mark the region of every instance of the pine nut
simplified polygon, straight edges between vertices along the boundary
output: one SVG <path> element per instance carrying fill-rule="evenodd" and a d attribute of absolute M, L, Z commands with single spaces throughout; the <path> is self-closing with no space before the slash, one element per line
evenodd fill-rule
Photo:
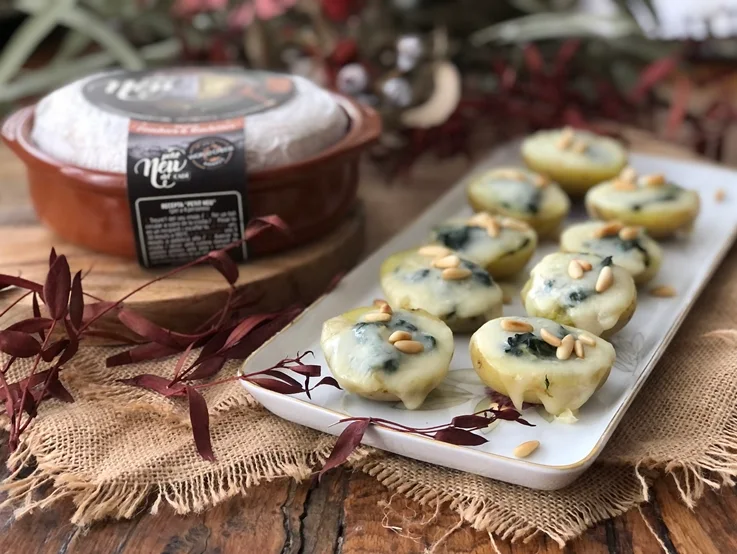
<path fill-rule="evenodd" d="M 626 166 L 619 174 L 619 179 L 626 182 L 634 182 L 637 178 L 637 173 L 635 169 L 630 166 Z"/>
<path fill-rule="evenodd" d="M 530 332 L 533 330 L 533 326 L 527 322 L 516 320 L 506 319 L 501 321 L 501 328 L 506 331 L 511 332 Z"/>
<path fill-rule="evenodd" d="M 552 346 L 557 347 L 561 346 L 562 340 L 547 330 L 543 328 L 540 333 L 541 337 L 544 341 Z"/>
<path fill-rule="evenodd" d="M 523 221 L 512 218 L 505 218 L 501 220 L 501 225 L 506 228 L 519 231 L 521 232 L 525 232 L 529 230 L 529 226 Z"/>
<path fill-rule="evenodd" d="M 632 240 L 638 237 L 640 233 L 640 228 L 633 226 L 623 227 L 619 232 L 619 238 L 623 240 Z"/>
<path fill-rule="evenodd" d="M 657 174 L 653 174 L 642 177 L 642 181 L 646 186 L 653 187 L 658 187 L 663 186 L 666 182 L 665 176 L 661 173 Z"/>
<path fill-rule="evenodd" d="M 412 340 L 399 340 L 393 344 L 396 349 L 404 353 L 409 354 L 415 354 L 423 352 L 424 348 L 423 344 L 421 342 Z"/>
<path fill-rule="evenodd" d="M 514 457 L 523 458 L 527 457 L 533 453 L 540 446 L 540 442 L 536 440 L 532 440 L 520 444 L 514 448 L 513 453 Z"/>
<path fill-rule="evenodd" d="M 526 176 L 524 172 L 516 169 L 503 169 L 497 171 L 496 174 L 499 178 L 503 179 L 518 180 L 524 180 Z"/>
<path fill-rule="evenodd" d="M 724 201 L 726 198 L 726 192 L 724 189 L 720 188 L 715 192 L 715 198 L 716 202 L 720 203 Z"/>
<path fill-rule="evenodd" d="M 379 308 L 380 308 L 383 306 L 388 304 L 389 303 L 385 300 L 381 299 L 375 299 L 373 302 L 373 306 Z"/>
<path fill-rule="evenodd" d="M 449 255 L 453 252 L 450 249 L 444 246 L 438 245 L 428 245 L 422 247 L 418 249 L 418 254 L 429 257 L 441 257 Z"/>
<path fill-rule="evenodd" d="M 492 219 L 488 224 L 486 227 L 487 232 L 490 237 L 494 238 L 498 236 L 500 232 L 500 228 L 498 224 L 495 220 Z"/>
<path fill-rule="evenodd" d="M 584 344 L 585 345 L 592 346 L 592 347 L 596 346 L 596 340 L 592 337 L 586 334 L 580 334 L 577 340 Z"/>
<path fill-rule="evenodd" d="M 579 139 L 575 141 L 572 147 L 572 151 L 576 153 L 583 154 L 588 150 L 588 146 L 589 146 L 587 142 Z"/>
<path fill-rule="evenodd" d="M 538 174 L 533 177 L 533 183 L 535 187 L 539 188 L 543 188 L 547 187 L 550 183 L 551 182 L 549 178 L 548 177 L 543 175 Z"/>
<path fill-rule="evenodd" d="M 594 236 L 597 238 L 601 238 L 617 234 L 623 227 L 622 223 L 616 221 L 612 221 L 603 225 L 594 231 Z"/>
<path fill-rule="evenodd" d="M 577 357 L 583 359 L 585 356 L 583 343 L 579 340 L 576 340 L 574 344 L 574 350 Z"/>
<path fill-rule="evenodd" d="M 575 260 L 571 260 L 568 267 L 568 272 L 569 276 L 573 279 L 580 279 L 583 277 L 584 273 L 583 269 L 579 263 Z"/>
<path fill-rule="evenodd" d="M 570 127 L 565 127 L 562 131 L 556 142 L 556 147 L 561 150 L 565 150 L 569 148 L 573 142 L 575 137 L 573 129 Z"/>
<path fill-rule="evenodd" d="M 468 278 L 472 273 L 469 269 L 465 268 L 457 267 L 449 268 L 443 270 L 441 277 L 445 280 L 462 280 Z"/>
<path fill-rule="evenodd" d="M 392 315 L 388 313 L 378 312 L 371 312 L 363 316 L 364 322 L 387 322 L 391 320 Z"/>
<path fill-rule="evenodd" d="M 566 360 L 570 357 L 572 352 L 575 345 L 575 340 L 572 335 L 568 334 L 562 339 L 561 344 L 556 351 L 556 357 L 561 360 Z"/>
<path fill-rule="evenodd" d="M 383 313 L 391 315 L 393 311 L 391 307 L 388 303 L 385 303 L 380 306 L 379 310 L 382 314 Z"/>
<path fill-rule="evenodd" d="M 596 292 L 601 293 L 605 291 L 611 287 L 613 283 L 613 272 L 610 266 L 606 266 L 601 269 L 595 287 Z"/>
<path fill-rule="evenodd" d="M 614 182 L 614 186 L 615 190 L 624 191 L 633 191 L 637 189 L 637 187 L 635 183 L 631 181 L 625 181 L 617 178 Z"/>
<path fill-rule="evenodd" d="M 576 259 L 575 262 L 577 262 L 581 267 L 584 271 L 588 271 L 592 270 L 592 264 L 586 260 Z"/>
<path fill-rule="evenodd" d="M 457 268 L 460 264 L 460 258 L 456 255 L 449 255 L 444 257 L 436 259 L 433 261 L 432 265 L 437 268 L 442 269 L 453 268 Z"/>
<path fill-rule="evenodd" d="M 490 223 L 494 222 L 494 218 L 489 214 L 485 212 L 479 212 L 473 216 L 468 220 L 467 224 L 471 226 L 483 227 L 487 227 Z"/>
<path fill-rule="evenodd" d="M 393 344 L 399 341 L 407 341 L 412 339 L 411 333 L 404 331 L 399 330 L 394 332 L 389 336 L 388 341 L 389 343 Z"/>
<path fill-rule="evenodd" d="M 669 285 L 661 285 L 653 288 L 649 290 L 650 295 L 663 298 L 674 297 L 678 294 L 675 288 Z"/>

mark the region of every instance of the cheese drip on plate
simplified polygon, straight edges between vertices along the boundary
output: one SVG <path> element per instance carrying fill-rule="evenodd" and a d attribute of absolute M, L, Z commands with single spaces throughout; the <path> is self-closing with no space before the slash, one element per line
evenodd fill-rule
<path fill-rule="evenodd" d="M 556 415 L 576 412 L 606 380 L 615 360 L 615 351 L 610 343 L 587 332 L 543 318 L 529 318 L 503 317 L 488 322 L 471 337 L 470 352 L 474 367 L 482 381 L 493 389 L 510 397 L 516 408 L 521 410 L 523 402 L 542 404 L 547 412 Z M 556 343 L 555 339 L 563 340 L 566 335 L 571 335 L 573 340 L 584 340 L 579 347 L 582 358 L 572 351 L 566 359 L 558 359 L 558 348 L 542 337 L 543 328 L 550 342 Z M 503 328 L 504 320 L 527 323 L 529 331 L 516 330 L 508 331 Z"/>
<path fill-rule="evenodd" d="M 560 252 L 546 255 L 532 270 L 529 279 L 522 292 L 524 306 L 529 316 L 546 317 L 567 325 L 572 325 L 598 335 L 607 332 L 614 332 L 623 326 L 630 318 L 636 305 L 636 289 L 632 276 L 623 268 L 613 264 L 612 259 L 584 253 L 565 253 Z M 579 279 L 570 275 L 571 261 L 579 260 L 591 266 L 590 270 L 583 271 Z M 597 291 L 597 285 L 600 281 L 602 270 L 606 273 L 611 272 L 611 281 L 605 289 Z"/>
<path fill-rule="evenodd" d="M 421 310 L 398 310 L 393 312 L 386 321 L 373 321 L 371 314 L 377 314 L 376 308 L 358 308 L 326 321 L 322 328 L 321 345 L 327 362 L 333 375 L 344 390 L 373 400 L 386 401 L 401 400 L 407 409 L 415 409 L 421 406 L 427 395 L 442 382 L 447 374 L 454 349 L 453 335 L 447 325 L 435 317 Z M 407 333 L 405 341 L 421 344 L 409 353 L 402 351 L 399 342 L 391 343 L 390 338 L 397 332 Z"/>

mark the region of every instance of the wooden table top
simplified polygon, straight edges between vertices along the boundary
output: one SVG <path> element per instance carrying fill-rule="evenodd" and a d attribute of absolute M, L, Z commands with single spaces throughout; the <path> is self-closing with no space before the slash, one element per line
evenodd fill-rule
<path fill-rule="evenodd" d="M 192 553 L 327 554 L 423 553 L 459 522 L 457 514 L 445 509 L 436 514 L 434 507 L 422 507 L 380 485 L 373 477 L 340 469 L 327 475 L 318 486 L 282 479 L 250 489 L 245 496 L 232 499 L 201 514 L 179 516 L 166 508 L 154 516 L 144 512 L 132 520 L 99 524 L 85 531 L 70 524 L 72 505 L 66 501 L 15 522 L 10 508 L 0 509 L 0 552 L 12 554 L 39 553 L 112 553 L 119 554 L 148 553 L 177 554 Z M 666 478 L 655 484 L 651 504 L 600 524 L 566 546 L 564 553 L 621 553 L 648 554 L 663 551 L 648 523 L 670 554 L 713 554 L 737 552 L 737 493 L 731 487 L 706 494 L 693 512 L 681 502 L 673 480 Z M 367 237 L 369 252 L 399 229 L 380 223 L 383 204 L 404 202 L 418 213 L 438 197 L 467 167 L 461 160 L 417 167 L 411 184 L 388 186 L 370 172 L 363 180 L 360 190 L 368 212 Z M 0 224 L 32 224 L 33 214 L 25 188 L 23 168 L 6 149 L 0 147 Z M 489 554 L 496 552 L 487 534 L 462 526 L 445 538 L 435 552 Z M 560 553 L 557 543 L 539 534 L 527 543 L 508 544 L 495 540 L 499 553 Z M 684 156 L 684 151 L 658 143 L 639 133 L 634 136 L 635 149 Z M 412 521 L 428 522 L 425 526 L 411 525 Z M 0 460 L 7 455 L 2 446 Z M 4 478 L 8 471 L 0 471 L 0 478 Z"/>

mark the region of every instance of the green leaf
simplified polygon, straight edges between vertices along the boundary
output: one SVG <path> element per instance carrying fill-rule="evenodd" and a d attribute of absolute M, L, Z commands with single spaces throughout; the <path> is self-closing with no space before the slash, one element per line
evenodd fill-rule
<path fill-rule="evenodd" d="M 491 42 L 510 43 L 521 43 L 547 39 L 586 37 L 598 37 L 606 39 L 620 38 L 628 36 L 641 34 L 639 27 L 631 18 L 620 13 L 607 16 L 589 14 L 574 12 L 534 14 L 502 22 L 473 33 L 470 38 L 473 45 L 480 46 Z"/>
<path fill-rule="evenodd" d="M 13 34 L 0 55 L 0 84 L 7 82 L 19 71 L 36 48 L 57 25 L 63 13 L 74 5 L 74 0 L 60 0 L 27 18 Z M 17 8 L 24 11 L 29 9 L 24 3 L 20 3 Z"/>

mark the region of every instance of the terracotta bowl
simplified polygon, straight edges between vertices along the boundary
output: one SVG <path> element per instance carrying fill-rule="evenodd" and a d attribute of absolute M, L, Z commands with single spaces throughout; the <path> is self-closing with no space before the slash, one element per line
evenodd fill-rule
<path fill-rule="evenodd" d="M 248 204 L 251 217 L 278 214 L 289 224 L 292 232 L 290 237 L 276 231 L 264 233 L 249 243 L 249 252 L 256 255 L 277 252 L 318 238 L 330 232 L 343 220 L 355 202 L 358 181 L 360 152 L 379 137 L 382 121 L 374 110 L 346 97 L 335 95 L 336 100 L 349 116 L 350 128 L 342 139 L 331 147 L 310 158 L 292 164 L 248 173 Z M 26 165 L 32 202 L 39 219 L 64 239 L 99 252 L 133 258 L 136 254 L 124 174 L 92 170 L 63 163 L 42 152 L 31 140 L 34 106 L 29 106 L 15 112 L 5 121 L 0 132 L 4 141 Z"/>

